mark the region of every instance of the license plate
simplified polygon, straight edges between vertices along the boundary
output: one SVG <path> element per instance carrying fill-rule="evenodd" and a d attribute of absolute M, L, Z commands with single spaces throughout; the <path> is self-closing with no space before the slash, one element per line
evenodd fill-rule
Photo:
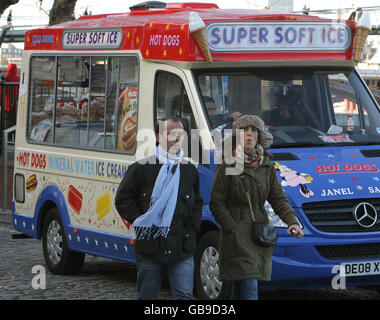
<path fill-rule="evenodd" d="M 340 275 L 343 276 L 350 277 L 355 276 L 376 275 L 380 275 L 380 261 L 372 261 L 370 262 L 359 262 L 341 263 L 340 266 Z"/>

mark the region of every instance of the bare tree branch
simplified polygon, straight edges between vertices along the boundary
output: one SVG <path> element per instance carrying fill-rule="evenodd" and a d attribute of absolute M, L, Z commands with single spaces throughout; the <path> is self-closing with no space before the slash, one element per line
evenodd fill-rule
<path fill-rule="evenodd" d="M 0 0 L 0 17 L 3 14 L 6 9 L 12 5 L 17 4 L 19 0 Z"/>
<path fill-rule="evenodd" d="M 50 10 L 49 19 L 49 25 L 59 24 L 64 22 L 69 21 L 74 11 L 74 10 L 77 0 L 55 0 L 52 9 Z"/>

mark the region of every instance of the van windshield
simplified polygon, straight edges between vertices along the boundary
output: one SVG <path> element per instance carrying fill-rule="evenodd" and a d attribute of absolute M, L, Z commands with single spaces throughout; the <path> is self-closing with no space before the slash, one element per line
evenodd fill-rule
<path fill-rule="evenodd" d="M 247 114 L 253 114 L 261 117 L 274 138 L 272 147 L 307 146 L 367 145 L 380 143 L 380 116 L 378 106 L 354 69 L 315 69 L 305 68 L 277 69 L 255 70 L 207 70 L 195 71 L 195 77 L 202 96 L 204 110 L 209 122 L 209 127 L 227 133 L 226 129 L 231 129 L 233 121 L 240 115 Z"/>

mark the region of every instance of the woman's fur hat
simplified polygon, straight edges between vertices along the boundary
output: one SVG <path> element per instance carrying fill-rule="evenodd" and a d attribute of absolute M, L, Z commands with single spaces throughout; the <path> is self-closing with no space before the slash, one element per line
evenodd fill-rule
<path fill-rule="evenodd" d="M 236 129 L 242 129 L 248 127 L 252 127 L 257 129 L 258 131 L 258 142 L 263 148 L 265 150 L 269 149 L 269 148 L 273 142 L 273 138 L 272 134 L 268 132 L 263 121 L 260 117 L 253 115 L 244 115 L 239 117 L 239 118 L 235 120 L 232 126 L 232 136 L 235 137 L 236 135 Z"/>
<path fill-rule="evenodd" d="M 263 121 L 260 117 L 252 115 L 245 115 L 238 117 L 234 122 L 232 126 L 232 134 L 230 134 L 223 140 L 221 144 L 216 143 L 216 157 L 218 162 L 221 158 L 226 164 L 234 164 L 240 161 L 240 170 L 237 174 L 241 173 L 244 167 L 244 158 L 242 154 L 243 150 L 236 150 L 236 141 L 237 143 L 236 130 L 239 129 L 243 129 L 250 126 L 258 130 L 258 139 L 256 147 L 257 150 L 262 157 L 260 163 L 261 164 L 267 149 L 272 145 L 273 139 L 272 135 L 266 130 L 265 125 Z"/>

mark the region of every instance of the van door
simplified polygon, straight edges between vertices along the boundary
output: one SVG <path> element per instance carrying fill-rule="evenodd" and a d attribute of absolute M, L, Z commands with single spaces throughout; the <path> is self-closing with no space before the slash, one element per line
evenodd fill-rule
<path fill-rule="evenodd" d="M 160 66 L 155 69 L 154 86 L 153 117 L 154 128 L 156 125 L 158 120 L 171 116 L 177 117 L 182 119 L 186 133 L 183 149 L 185 154 L 185 158 L 190 158 L 192 162 L 197 164 L 200 163 L 200 156 L 202 153 L 201 141 L 199 133 L 199 120 L 198 111 L 191 90 L 184 72 L 176 68 L 169 66 Z"/>

